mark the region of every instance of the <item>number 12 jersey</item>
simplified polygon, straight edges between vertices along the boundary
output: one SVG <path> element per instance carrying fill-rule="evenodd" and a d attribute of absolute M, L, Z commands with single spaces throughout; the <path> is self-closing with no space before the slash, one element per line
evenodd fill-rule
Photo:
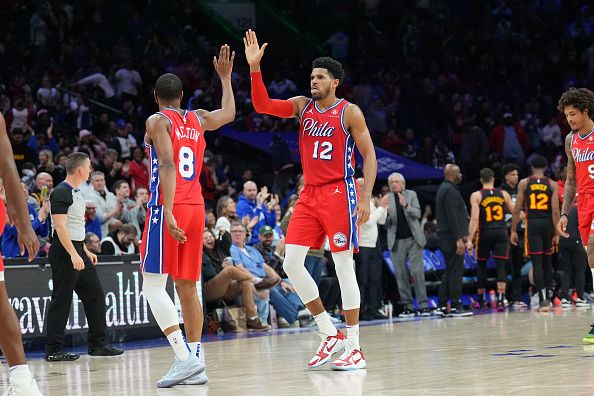
<path fill-rule="evenodd" d="M 314 100 L 310 100 L 302 111 L 299 140 L 299 147 L 305 184 L 314 185 L 322 185 L 346 179 L 353 176 L 355 171 L 354 148 L 355 144 L 354 140 L 344 125 L 344 114 L 349 102 L 340 98 L 335 104 L 325 110 L 321 111 Z"/>
<path fill-rule="evenodd" d="M 171 126 L 170 138 L 172 142 L 174 164 L 176 172 L 176 187 L 174 205 L 199 205 L 204 204 L 201 187 L 199 182 L 206 144 L 202 127 L 197 115 L 193 112 L 183 109 L 183 115 L 172 109 L 167 108 L 155 113 L 167 119 Z M 163 199 L 158 170 L 159 166 L 159 159 L 154 146 L 146 144 L 149 159 L 150 189 L 150 199 L 147 207 L 155 207 L 163 204 Z"/>

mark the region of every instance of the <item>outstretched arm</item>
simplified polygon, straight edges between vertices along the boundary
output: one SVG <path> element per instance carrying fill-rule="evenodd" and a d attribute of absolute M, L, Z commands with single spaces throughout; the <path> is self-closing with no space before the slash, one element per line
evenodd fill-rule
<path fill-rule="evenodd" d="M 229 46 L 225 44 L 221 47 L 218 60 L 215 56 L 213 62 L 215 68 L 220 78 L 222 86 L 222 97 L 221 108 L 210 112 L 205 110 L 200 109 L 196 111 L 204 130 L 207 131 L 215 130 L 228 123 L 232 122 L 235 118 L 235 104 L 231 81 L 231 76 L 235 52 L 231 52 Z"/>
<path fill-rule="evenodd" d="M 21 256 L 23 255 L 26 246 L 29 256 L 29 261 L 33 260 L 39 250 L 39 241 L 35 233 L 32 228 L 28 209 L 26 201 L 23 197 L 21 183 L 14 160 L 11 144 L 6 129 L 4 117 L 0 114 L 0 154 L 0 176 L 3 180 L 7 203 L 7 211 L 11 221 L 16 227 L 18 231 L 18 240 Z M 3 223 L 0 227 L 5 228 Z"/>
<path fill-rule="evenodd" d="M 358 216 L 357 221 L 357 225 L 364 224 L 368 221 L 370 213 L 370 201 L 377 174 L 377 163 L 375 149 L 361 109 L 355 105 L 348 105 L 345 111 L 345 117 L 346 125 L 355 142 L 357 147 L 363 158 L 364 164 L 363 170 L 364 184 L 362 191 L 360 191 L 360 199 L 354 213 Z"/>
<path fill-rule="evenodd" d="M 248 30 L 244 39 L 245 52 L 247 61 L 250 66 L 250 74 L 252 90 L 251 93 L 254 109 L 259 113 L 263 113 L 284 118 L 289 118 L 298 117 L 306 102 L 307 98 L 300 96 L 285 100 L 270 99 L 262 78 L 260 63 L 268 43 L 264 43 L 260 48 L 255 32 L 251 30 Z"/>

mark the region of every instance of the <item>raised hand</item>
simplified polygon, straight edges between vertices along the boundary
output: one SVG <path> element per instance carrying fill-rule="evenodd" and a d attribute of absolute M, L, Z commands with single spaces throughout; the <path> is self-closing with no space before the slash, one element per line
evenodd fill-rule
<path fill-rule="evenodd" d="M 226 44 L 221 47 L 218 59 L 217 60 L 217 56 L 213 57 L 213 64 L 217 72 L 221 78 L 229 78 L 232 72 L 235 53 L 234 51 L 231 51 L 230 47 Z"/>
<path fill-rule="evenodd" d="M 262 58 L 266 47 L 267 47 L 268 43 L 265 43 L 260 47 L 257 40 L 256 33 L 250 29 L 246 32 L 246 36 L 243 40 L 244 42 L 246 59 L 248 63 L 251 67 L 259 67 L 260 62 Z M 252 71 L 257 71 L 256 69 Z"/>

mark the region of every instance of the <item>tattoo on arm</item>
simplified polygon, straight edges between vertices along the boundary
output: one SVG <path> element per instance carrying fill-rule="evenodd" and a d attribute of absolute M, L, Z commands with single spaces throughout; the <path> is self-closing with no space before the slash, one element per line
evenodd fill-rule
<path fill-rule="evenodd" d="M 566 137 L 565 144 L 565 149 L 567 156 L 567 175 L 564 187 L 564 195 L 562 208 L 561 213 L 563 214 L 567 214 L 571 207 L 576 194 L 577 189 L 576 180 L 576 167 L 571 150 L 571 144 L 573 133 L 571 133 Z"/>

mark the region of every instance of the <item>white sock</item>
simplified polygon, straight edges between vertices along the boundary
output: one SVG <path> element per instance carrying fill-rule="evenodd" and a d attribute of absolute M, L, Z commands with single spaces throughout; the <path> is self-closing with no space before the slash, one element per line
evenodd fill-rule
<path fill-rule="evenodd" d="M 258 284 L 263 281 L 263 278 L 259 277 L 254 277 L 251 279 L 251 283 L 255 285 Z"/>
<path fill-rule="evenodd" d="M 30 383 L 32 379 L 31 373 L 27 364 L 19 365 L 10 367 L 9 372 L 9 383 L 13 384 L 17 383 L 26 384 Z"/>
<path fill-rule="evenodd" d="M 190 342 L 188 344 L 190 348 L 191 352 L 189 353 L 194 354 L 200 359 L 200 360 L 203 364 L 205 362 L 204 355 L 205 357 L 205 352 L 201 345 L 201 342 Z"/>
<path fill-rule="evenodd" d="M 347 339 L 349 343 L 353 349 L 360 349 L 359 334 L 359 324 L 358 324 L 350 326 L 348 324 L 346 327 L 347 335 Z"/>
<path fill-rule="evenodd" d="M 328 313 L 325 311 L 320 314 L 315 316 L 313 316 L 320 330 L 320 332 L 326 336 L 336 336 L 338 333 L 338 331 L 332 322 Z"/>
<path fill-rule="evenodd" d="M 175 353 L 175 354 L 180 361 L 186 361 L 190 356 L 190 348 L 185 339 L 181 330 L 181 328 L 167 335 L 167 338 Z"/>

